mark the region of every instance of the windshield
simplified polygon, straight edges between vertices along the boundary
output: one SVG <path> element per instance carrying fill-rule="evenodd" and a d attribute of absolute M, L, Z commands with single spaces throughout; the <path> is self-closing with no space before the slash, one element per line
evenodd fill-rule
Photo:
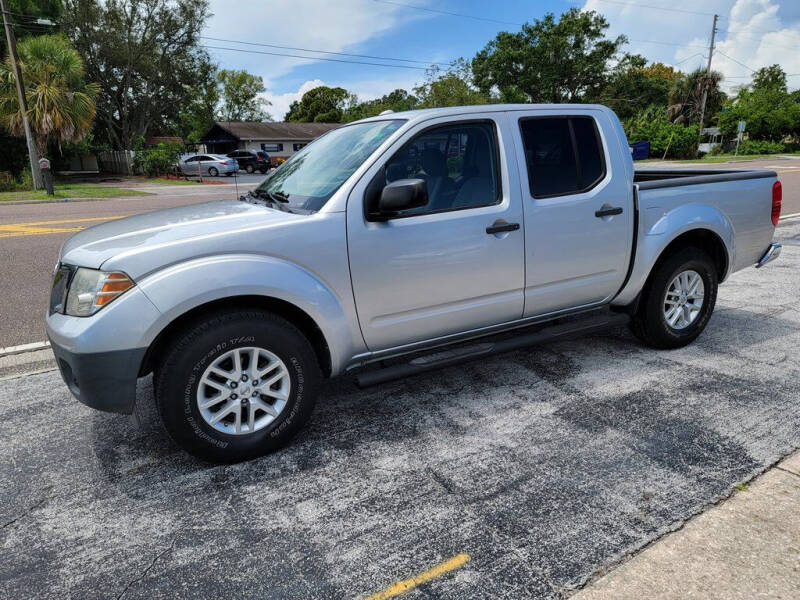
<path fill-rule="evenodd" d="M 389 120 L 361 123 L 345 126 L 331 131 L 302 149 L 272 173 L 256 190 L 286 201 L 289 207 L 310 211 L 318 211 L 338 189 L 379 145 L 403 124 L 405 120 Z"/>

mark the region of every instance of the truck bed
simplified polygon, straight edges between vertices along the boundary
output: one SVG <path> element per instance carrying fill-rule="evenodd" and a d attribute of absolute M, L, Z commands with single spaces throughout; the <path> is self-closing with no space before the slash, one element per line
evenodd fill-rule
<path fill-rule="evenodd" d="M 777 177 L 776 173 L 770 170 L 760 169 L 737 169 L 733 170 L 717 169 L 643 169 L 634 171 L 634 183 L 638 185 L 640 190 L 701 184 Z"/>

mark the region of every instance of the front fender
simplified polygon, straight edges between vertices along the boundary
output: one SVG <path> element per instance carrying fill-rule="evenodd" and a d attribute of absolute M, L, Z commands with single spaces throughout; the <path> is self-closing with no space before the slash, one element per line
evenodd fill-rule
<path fill-rule="evenodd" d="M 312 318 L 323 333 L 331 354 L 332 374 L 338 373 L 349 358 L 358 352 L 358 340 L 354 338 L 354 329 L 342 302 L 333 289 L 312 273 L 298 265 L 275 257 L 236 254 L 200 258 L 174 265 L 150 275 L 137 285 L 162 314 L 149 330 L 147 336 L 151 343 L 160 332 L 178 317 L 201 305 L 218 300 L 239 296 L 262 296 L 283 300 L 302 310 Z"/>
<path fill-rule="evenodd" d="M 639 220 L 638 239 L 633 268 L 627 283 L 612 302 L 613 305 L 626 305 L 633 301 L 642 289 L 652 269 L 663 252 L 673 241 L 683 234 L 696 230 L 707 230 L 717 235 L 724 245 L 728 258 L 728 272 L 734 263 L 734 229 L 728 218 L 716 207 L 701 203 L 687 203 L 667 211 L 662 207 L 650 207 L 640 211 Z"/>

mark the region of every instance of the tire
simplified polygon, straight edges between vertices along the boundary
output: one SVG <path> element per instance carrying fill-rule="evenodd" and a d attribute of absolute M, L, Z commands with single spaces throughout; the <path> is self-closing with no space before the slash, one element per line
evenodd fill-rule
<path fill-rule="evenodd" d="M 219 175 L 219 173 L 218 169 L 214 167 L 210 167 L 209 170 L 209 176 L 215 177 Z"/>
<path fill-rule="evenodd" d="M 314 350 L 303 334 L 287 321 L 273 314 L 255 310 L 235 310 L 215 314 L 193 323 L 176 336 L 176 341 L 163 353 L 154 377 L 157 407 L 166 428 L 173 440 L 188 452 L 202 459 L 220 463 L 236 462 L 257 457 L 285 446 L 307 421 L 313 410 L 322 374 Z M 286 400 L 277 400 L 263 395 L 257 400 L 252 388 L 254 371 L 250 367 L 253 347 L 268 356 L 258 356 L 257 367 L 266 369 L 274 358 L 283 364 L 263 375 L 265 379 L 281 376 L 277 393 L 269 386 L 270 394 L 285 394 Z M 225 371 L 234 371 L 233 356 L 238 351 L 242 372 L 251 374 L 247 382 L 228 380 L 227 384 L 216 373 L 210 371 L 212 365 Z M 213 402 L 215 393 L 227 398 L 204 410 L 200 406 L 201 402 Z M 266 413 L 254 404 L 259 401 L 263 405 L 272 401 L 274 415 Z M 209 422 L 231 407 L 235 408 L 216 424 Z M 236 433 L 236 414 L 240 411 L 241 432 Z M 214 387 L 204 384 L 210 377 L 214 382 Z M 233 393 L 238 391 L 242 398 L 234 397 Z M 253 424 L 252 431 L 247 431 L 250 425 L 245 420 Z M 242 397 L 254 403 L 247 405 Z M 250 412 L 258 416 L 250 420 Z"/>
<path fill-rule="evenodd" d="M 259 170 L 261 174 L 266 174 L 268 170 L 267 168 L 261 168 Z"/>
<path fill-rule="evenodd" d="M 716 300 L 718 287 L 717 272 L 713 260 L 701 249 L 692 247 L 684 249 L 662 261 L 650 276 L 642 293 L 638 308 L 632 319 L 631 328 L 634 334 L 647 345 L 660 349 L 673 349 L 686 346 L 697 338 L 705 328 L 712 314 Z M 702 287 L 699 311 L 694 309 L 698 304 L 697 291 L 686 298 L 677 294 L 676 290 L 680 289 L 680 279 L 676 287 L 672 287 L 678 276 L 682 274 L 692 283 L 683 287 L 691 290 L 697 280 L 692 273 L 698 275 L 702 283 Z M 667 314 L 678 321 L 672 326 L 667 319 Z M 670 312 L 672 308 L 676 308 L 676 312 Z M 696 289 L 701 287 L 698 283 Z"/>
<path fill-rule="evenodd" d="M 249 164 L 248 164 L 245 169 L 248 174 L 252 174 L 253 173 L 255 169 L 254 169 L 253 165 Z"/>

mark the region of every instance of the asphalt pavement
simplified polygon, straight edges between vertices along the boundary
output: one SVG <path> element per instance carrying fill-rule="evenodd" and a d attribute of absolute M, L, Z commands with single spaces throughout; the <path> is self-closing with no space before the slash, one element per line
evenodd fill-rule
<path fill-rule="evenodd" d="M 134 188 L 150 195 L 139 197 L 135 196 L 95 201 L 80 201 L 5 205 L 0 202 L 0 266 L 2 273 L 0 280 L 0 348 L 45 340 L 44 321 L 53 271 L 62 243 L 77 230 L 112 219 L 160 209 L 224 198 L 233 198 L 258 184 L 264 177 L 243 175 L 239 178 L 238 187 L 225 178 L 217 178 L 223 185 L 192 186 L 133 184 L 115 184 Z"/>
<path fill-rule="evenodd" d="M 782 256 L 764 269 L 740 271 L 721 287 L 715 312 L 705 333 L 692 346 L 671 352 L 644 348 L 624 330 L 504 355 L 361 391 L 345 378 L 326 384 L 310 425 L 290 447 L 261 459 L 233 466 L 212 466 L 188 457 L 167 439 L 153 411 L 152 382 L 142 379 L 135 418 L 94 412 L 72 399 L 55 371 L 0 380 L 0 547 L 0 598 L 163 598 L 387 598 L 408 589 L 403 599 L 562 598 L 714 503 L 800 446 L 800 354 L 800 219 L 780 226 L 777 236 L 787 242 Z"/>

